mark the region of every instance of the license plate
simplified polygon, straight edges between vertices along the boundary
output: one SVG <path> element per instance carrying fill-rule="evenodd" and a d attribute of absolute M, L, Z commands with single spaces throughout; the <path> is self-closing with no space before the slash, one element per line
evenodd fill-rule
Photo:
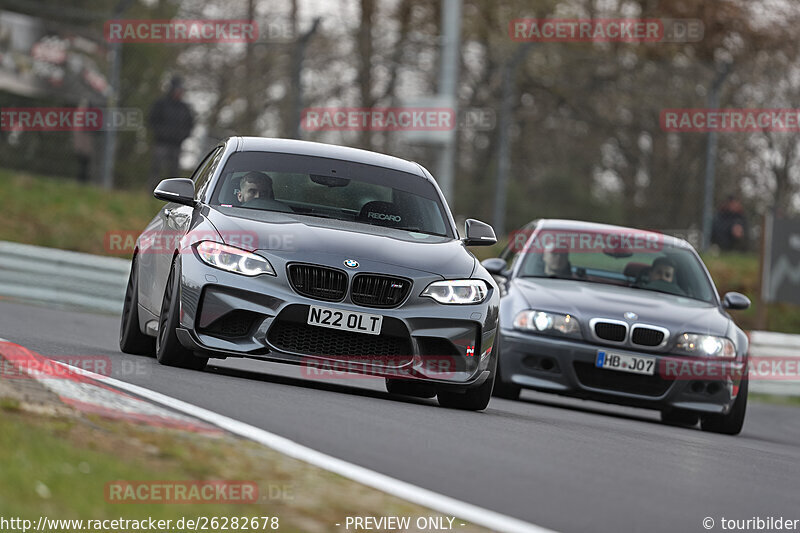
<path fill-rule="evenodd" d="M 321 307 L 311 305 L 309 308 L 307 323 L 311 325 L 375 335 L 380 335 L 383 316 L 379 315 Z"/>
<path fill-rule="evenodd" d="M 613 353 L 612 352 L 598 351 L 596 362 L 596 367 L 612 370 L 647 375 L 655 375 L 656 359 L 651 357 Z"/>

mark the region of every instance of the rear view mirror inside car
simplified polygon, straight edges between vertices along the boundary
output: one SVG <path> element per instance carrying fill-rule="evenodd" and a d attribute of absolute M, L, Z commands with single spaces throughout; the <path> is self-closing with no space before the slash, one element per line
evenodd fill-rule
<path fill-rule="evenodd" d="M 312 174 L 309 179 L 315 183 L 329 187 L 344 187 L 348 185 L 350 181 L 350 179 L 332 176 L 328 176 Z"/>
<path fill-rule="evenodd" d="M 625 258 L 630 257 L 634 254 L 632 252 L 617 248 L 617 249 L 608 248 L 603 250 L 604 254 L 614 258 Z"/>

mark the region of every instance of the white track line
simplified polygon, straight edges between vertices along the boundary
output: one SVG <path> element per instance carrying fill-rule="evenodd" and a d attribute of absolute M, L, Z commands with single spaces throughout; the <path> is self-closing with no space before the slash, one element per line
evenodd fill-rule
<path fill-rule="evenodd" d="M 259 443 L 286 455 L 305 462 L 413 503 L 435 510 L 446 515 L 455 516 L 477 525 L 504 532 L 515 533 L 552 533 L 551 530 L 452 498 L 339 459 L 307 447 L 275 434 L 194 405 L 136 385 L 90 372 L 76 367 L 69 367 L 78 373 L 161 404 L 214 425 L 229 432 Z"/>

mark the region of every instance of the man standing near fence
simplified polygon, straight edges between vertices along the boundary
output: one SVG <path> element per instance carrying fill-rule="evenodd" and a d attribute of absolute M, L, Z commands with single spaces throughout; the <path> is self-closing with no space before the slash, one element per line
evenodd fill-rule
<path fill-rule="evenodd" d="M 150 111 L 148 122 L 153 134 L 152 160 L 149 190 L 152 191 L 162 179 L 177 176 L 180 170 L 179 163 L 182 142 L 189 136 L 193 127 L 194 120 L 189 106 L 182 101 L 183 93 L 183 86 L 181 78 L 176 76 L 172 78 L 167 93 L 154 104 Z"/>

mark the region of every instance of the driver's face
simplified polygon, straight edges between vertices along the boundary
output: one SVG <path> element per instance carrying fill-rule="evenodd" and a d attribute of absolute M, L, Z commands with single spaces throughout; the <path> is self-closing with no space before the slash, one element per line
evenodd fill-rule
<path fill-rule="evenodd" d="M 650 275 L 651 281 L 655 281 L 662 280 L 660 281 L 670 282 L 670 283 L 674 281 L 674 267 L 666 265 L 659 265 L 654 267 Z"/>
<path fill-rule="evenodd" d="M 563 252 L 559 252 L 551 250 L 544 250 L 543 259 L 546 268 L 552 271 L 556 271 L 563 270 L 566 266 L 568 262 L 568 255 Z"/>
<path fill-rule="evenodd" d="M 246 182 L 241 188 L 238 194 L 238 198 L 239 202 L 244 203 L 257 198 L 268 198 L 268 190 L 265 184 L 259 184 L 250 182 Z"/>

